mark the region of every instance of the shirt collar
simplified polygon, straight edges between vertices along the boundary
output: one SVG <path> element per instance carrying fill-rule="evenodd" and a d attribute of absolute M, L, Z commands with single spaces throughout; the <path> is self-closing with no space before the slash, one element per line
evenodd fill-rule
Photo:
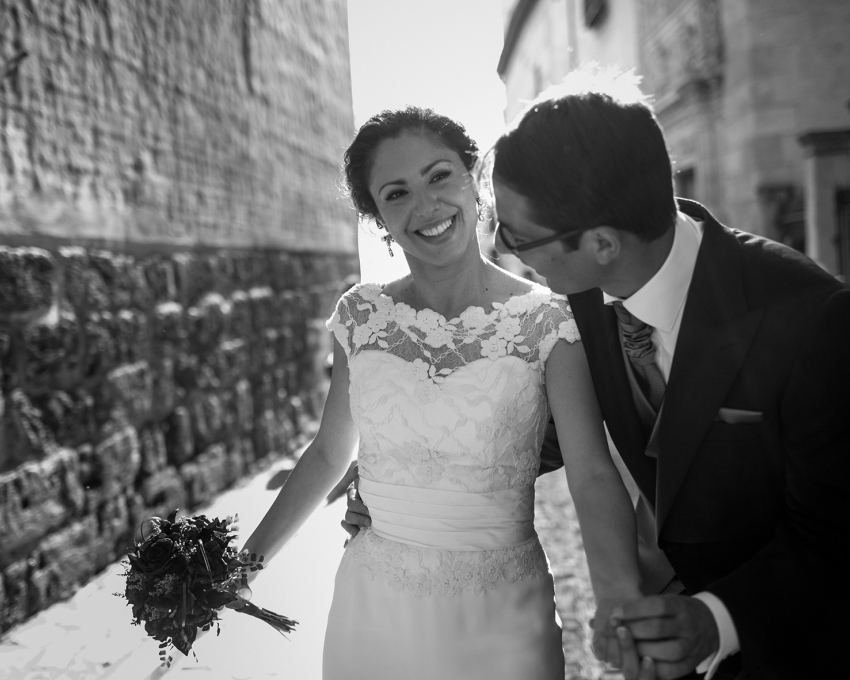
<path fill-rule="evenodd" d="M 670 253 L 662 266 L 648 282 L 636 292 L 622 301 L 625 308 L 633 315 L 658 330 L 669 333 L 673 329 L 675 322 L 683 307 L 693 273 L 702 236 L 701 225 L 680 212 L 677 217 L 673 244 Z M 604 303 L 609 304 L 620 299 L 603 292 Z"/>

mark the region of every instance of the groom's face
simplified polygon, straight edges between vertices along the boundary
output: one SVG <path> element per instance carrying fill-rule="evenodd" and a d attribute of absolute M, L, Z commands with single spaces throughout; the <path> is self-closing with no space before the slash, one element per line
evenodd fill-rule
<path fill-rule="evenodd" d="M 502 238 L 497 233 L 496 248 L 501 253 L 513 252 L 526 265 L 545 278 L 548 286 L 556 293 L 565 294 L 577 293 L 600 285 L 599 278 L 601 274 L 598 264 L 587 248 L 583 236 L 576 250 L 571 250 L 561 241 L 553 241 L 524 250 L 512 251 L 509 246 L 518 246 L 554 236 L 560 233 L 536 223 L 527 199 L 516 191 L 494 179 L 493 184 L 496 214 Z"/>

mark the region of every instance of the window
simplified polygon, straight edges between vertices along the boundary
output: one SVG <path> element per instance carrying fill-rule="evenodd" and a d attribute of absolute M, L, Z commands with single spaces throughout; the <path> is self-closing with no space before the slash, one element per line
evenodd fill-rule
<path fill-rule="evenodd" d="M 590 28 L 595 28 L 600 26 L 604 20 L 607 14 L 607 0 L 584 0 L 584 17 L 585 25 Z"/>
<path fill-rule="evenodd" d="M 691 167 L 682 169 L 675 174 L 674 179 L 676 195 L 681 198 L 692 199 L 696 199 L 695 188 L 695 169 Z"/>

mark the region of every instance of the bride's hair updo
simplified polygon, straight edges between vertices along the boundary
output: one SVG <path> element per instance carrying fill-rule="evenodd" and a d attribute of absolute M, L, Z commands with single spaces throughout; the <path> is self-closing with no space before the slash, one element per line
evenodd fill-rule
<path fill-rule="evenodd" d="M 406 133 L 420 134 L 427 133 L 436 136 L 441 144 L 457 153 L 467 170 L 471 171 L 478 160 L 478 145 L 470 138 L 462 125 L 449 118 L 436 113 L 432 109 L 410 106 L 399 110 L 385 110 L 375 115 L 362 125 L 344 155 L 343 164 L 345 191 L 350 198 L 354 208 L 362 218 L 379 219 L 377 207 L 369 189 L 369 185 L 375 154 L 382 141 L 396 138 Z"/>

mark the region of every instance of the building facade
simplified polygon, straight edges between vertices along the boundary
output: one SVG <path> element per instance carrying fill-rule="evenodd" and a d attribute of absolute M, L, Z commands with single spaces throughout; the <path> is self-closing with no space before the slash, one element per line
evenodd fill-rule
<path fill-rule="evenodd" d="M 850 3 L 840 0 L 661 0 L 555 0 L 551 2 L 507 2 L 506 44 L 499 70 L 508 86 L 508 121 L 521 106 L 514 103 L 521 97 L 529 98 L 536 82 L 544 87 L 569 69 L 589 60 L 626 69 L 634 67 L 643 80 L 643 90 L 651 95 L 675 164 L 677 194 L 702 201 L 723 223 L 775 239 L 804 251 L 828 271 L 839 276 L 850 276 L 850 40 Z M 533 68 L 547 63 L 549 47 L 554 47 L 558 66 L 537 77 Z M 544 41 L 546 31 L 559 34 Z"/>

